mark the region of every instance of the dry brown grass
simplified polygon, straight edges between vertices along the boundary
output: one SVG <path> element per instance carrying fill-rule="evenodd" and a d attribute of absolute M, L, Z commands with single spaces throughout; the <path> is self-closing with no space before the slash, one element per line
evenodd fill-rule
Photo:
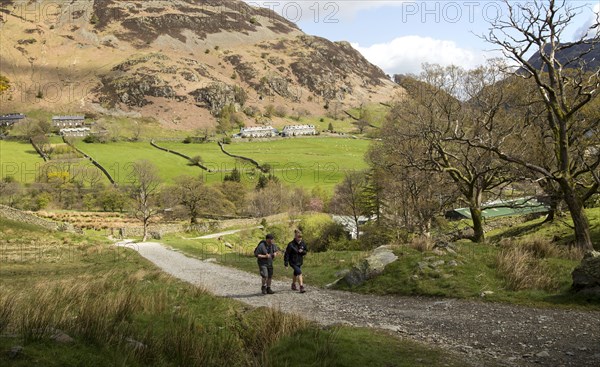
<path fill-rule="evenodd" d="M 285 314 L 276 310 L 266 308 L 239 314 L 224 327 L 208 325 L 199 318 L 196 311 L 182 303 L 173 306 L 173 292 L 166 288 L 147 290 L 141 284 L 152 282 L 167 284 L 173 279 L 159 271 L 140 269 L 125 276 L 122 271 L 114 270 L 101 274 L 91 274 L 51 281 L 39 281 L 31 286 L 28 292 L 18 293 L 0 287 L 0 332 L 8 328 L 19 334 L 25 344 L 46 339 L 59 330 L 81 341 L 97 345 L 109 345 L 117 348 L 138 361 L 151 363 L 163 358 L 179 366 L 225 366 L 236 365 L 261 366 L 268 362 L 267 352 L 272 344 L 310 325 L 298 316 Z M 177 297 L 196 299 L 206 296 L 206 291 L 200 287 L 187 290 L 177 290 Z M 153 321 L 145 329 L 139 329 L 134 325 L 140 316 Z M 235 349 L 240 353 L 229 353 Z"/>
<path fill-rule="evenodd" d="M 508 289 L 515 291 L 529 289 L 555 290 L 558 285 L 557 280 L 553 278 L 544 265 L 541 259 L 535 256 L 531 250 L 520 246 L 505 246 L 498 254 L 496 258 L 496 264 L 498 272 L 504 279 Z"/>
<path fill-rule="evenodd" d="M 543 258 L 558 257 L 562 254 L 558 246 L 557 246 L 551 241 L 545 238 L 535 237 L 521 242 L 521 246 L 527 251 L 531 253 L 534 257 L 539 258 Z"/>
<path fill-rule="evenodd" d="M 425 237 L 421 236 L 422 237 L 416 237 L 411 240 L 408 244 L 408 246 L 418 251 L 423 252 L 429 251 L 433 249 L 433 243 L 430 238 Z"/>
<path fill-rule="evenodd" d="M 515 246 L 519 246 L 536 258 L 542 259 L 553 258 L 558 258 L 579 261 L 583 258 L 585 251 L 575 246 L 564 246 L 558 245 L 546 238 L 542 237 L 532 237 L 525 239 L 502 239 L 499 244 L 501 248 L 510 248 Z"/>
<path fill-rule="evenodd" d="M 0 334 L 8 327 L 16 302 L 15 296 L 8 292 L 2 291 L 0 294 Z"/>
<path fill-rule="evenodd" d="M 579 247 L 573 246 L 569 246 L 561 249 L 561 257 L 567 259 L 571 260 L 580 261 L 582 260 L 584 256 L 586 251 L 583 249 Z"/>

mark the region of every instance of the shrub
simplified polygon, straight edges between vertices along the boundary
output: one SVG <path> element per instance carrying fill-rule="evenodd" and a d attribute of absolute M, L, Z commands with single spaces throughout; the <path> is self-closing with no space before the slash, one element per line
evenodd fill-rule
<path fill-rule="evenodd" d="M 269 225 L 265 227 L 266 233 L 270 233 L 274 235 L 275 241 L 282 252 L 285 251 L 287 244 L 292 237 L 288 230 L 287 226 L 281 225 Z M 288 239 L 289 236 L 289 241 Z"/>
<path fill-rule="evenodd" d="M 271 104 L 270 104 L 266 106 L 265 105 L 265 109 L 263 114 L 264 116 L 269 118 L 273 116 L 274 116 L 275 112 L 275 106 Z"/>
<path fill-rule="evenodd" d="M 191 157 L 189 160 L 189 164 L 192 165 L 197 165 L 203 162 L 201 156 L 197 155 L 198 156 Z"/>
<path fill-rule="evenodd" d="M 286 107 L 284 106 L 278 105 L 280 106 L 275 107 L 274 114 L 277 118 L 278 117 L 282 118 L 286 116 L 288 112 Z"/>
<path fill-rule="evenodd" d="M 348 243 L 350 238 L 343 225 L 334 222 L 328 214 L 318 214 L 303 218 L 300 222 L 299 227 L 302 231 L 305 240 L 308 245 L 310 250 L 314 252 L 318 252 L 325 251 L 329 249 L 348 249 Z"/>
<path fill-rule="evenodd" d="M 358 241 L 361 247 L 361 250 L 371 250 L 389 243 L 392 241 L 393 237 L 390 231 L 383 226 L 378 225 L 374 222 L 361 226 L 361 235 Z"/>
<path fill-rule="evenodd" d="M 260 114 L 260 110 L 255 106 L 248 106 L 244 108 L 243 112 L 249 117 L 255 117 L 259 115 Z"/>

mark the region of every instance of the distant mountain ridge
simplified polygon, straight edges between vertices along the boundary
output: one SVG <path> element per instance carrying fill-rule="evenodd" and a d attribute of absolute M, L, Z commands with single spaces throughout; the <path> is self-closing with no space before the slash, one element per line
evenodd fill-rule
<path fill-rule="evenodd" d="M 394 93 L 395 86 L 381 69 L 371 64 L 347 42 L 334 42 L 305 34 L 293 23 L 267 9 L 255 8 L 236 0 L 195 1 L 191 0 L 148 1 L 93 0 L 82 2 L 66 0 L 37 2 L 0 0 L 2 28 L 0 34 L 0 73 L 11 81 L 11 90 L 3 96 L 0 114 L 32 108 L 51 110 L 59 114 L 84 113 L 150 116 L 173 128 L 190 129 L 215 125 L 214 117 L 225 104 L 234 104 L 239 109 L 249 106 L 259 110 L 270 104 L 286 106 L 288 110 L 303 109 L 315 114 L 323 114 L 329 101 L 337 101 L 347 106 L 355 106 L 361 103 L 387 101 Z M 255 122 L 250 117 L 247 125 Z"/>
<path fill-rule="evenodd" d="M 555 55 L 559 63 L 565 67 L 572 68 L 577 68 L 582 67 L 587 71 L 595 71 L 600 69 L 600 47 L 594 47 L 592 45 L 585 43 L 576 45 L 571 43 L 567 43 L 562 46 L 567 46 Z M 542 67 L 542 61 L 539 50 L 528 60 L 534 67 L 538 69 Z M 584 55 L 580 58 L 578 57 Z"/>

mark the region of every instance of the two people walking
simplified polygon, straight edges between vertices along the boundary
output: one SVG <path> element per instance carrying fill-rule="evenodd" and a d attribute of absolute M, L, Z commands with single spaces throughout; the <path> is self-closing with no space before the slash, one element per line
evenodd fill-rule
<path fill-rule="evenodd" d="M 261 241 L 255 249 L 254 254 L 257 260 L 262 283 L 261 290 L 262 294 L 274 294 L 271 286 L 273 274 L 273 261 L 279 254 L 280 250 L 274 242 L 274 236 L 271 234 L 267 234 L 264 240 Z M 299 230 L 295 230 L 294 234 L 294 238 L 287 246 L 284 255 L 284 263 L 285 267 L 291 266 L 293 270 L 293 280 L 291 288 L 293 291 L 299 290 L 301 294 L 305 292 L 301 267 L 302 267 L 304 257 L 308 251 L 308 249 L 302 238 L 302 234 Z M 298 282 L 298 288 L 296 285 Z"/>

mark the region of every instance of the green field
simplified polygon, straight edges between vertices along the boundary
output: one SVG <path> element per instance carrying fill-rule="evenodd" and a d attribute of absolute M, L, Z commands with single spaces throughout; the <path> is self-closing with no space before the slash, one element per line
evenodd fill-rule
<path fill-rule="evenodd" d="M 368 140 L 336 138 L 297 138 L 270 141 L 252 142 L 237 142 L 225 146 L 226 150 L 233 154 L 247 157 L 257 160 L 261 165 L 270 164 L 274 172 L 282 182 L 293 185 L 298 185 L 309 189 L 318 186 L 327 189 L 331 189 L 342 180 L 346 172 L 354 170 L 361 170 L 367 168 L 364 156 L 370 143 Z"/>
<path fill-rule="evenodd" d="M 34 149 L 31 144 L 23 142 L 17 142 L 0 140 L 0 176 L 3 180 L 6 177 L 13 177 L 17 182 L 28 183 L 36 181 L 40 167 L 44 166 L 44 162 Z"/>
<path fill-rule="evenodd" d="M 167 141 L 156 141 L 157 145 L 164 148 L 179 152 L 193 158 L 200 155 L 202 164 L 214 172 L 212 173 L 206 173 L 207 182 L 221 181 L 224 175 L 228 174 L 234 167 L 242 169 L 250 164 L 233 158 L 223 153 L 217 143 L 189 144 L 185 144 L 181 142 Z"/>
<path fill-rule="evenodd" d="M 148 160 L 156 166 L 162 179 L 169 184 L 175 178 L 183 175 L 192 176 L 204 175 L 206 172 L 195 166 L 189 166 L 186 160 L 177 156 L 157 149 L 153 147 L 147 142 L 122 142 L 102 144 L 87 144 L 78 140 L 75 144 L 78 148 L 98 161 L 113 177 L 117 183 L 126 183 L 131 179 L 132 167 L 133 163 L 140 160 Z"/>
<path fill-rule="evenodd" d="M 364 156 L 370 142 L 366 140 L 343 138 L 323 138 L 299 138 L 257 142 L 253 141 L 235 142 L 226 146 L 226 150 L 233 154 L 255 159 L 262 165 L 269 164 L 274 173 L 283 183 L 310 189 L 318 186 L 329 191 L 343 179 L 345 172 L 367 168 Z M 154 148 L 147 142 L 119 142 L 103 144 L 88 144 L 80 140 L 74 142 L 78 148 L 98 161 L 113 177 L 117 183 L 125 183 L 130 177 L 132 163 L 139 160 L 147 160 L 156 165 L 163 180 L 168 183 L 173 182 L 174 178 L 184 175 L 191 176 L 203 175 L 208 183 L 222 182 L 223 176 L 236 167 L 241 171 L 243 181 L 253 185 L 257 179 L 255 166 L 249 162 L 232 158 L 222 153 L 217 143 L 192 144 L 170 141 L 156 142 L 159 146 L 179 152 L 191 157 L 200 156 L 202 163 L 213 172 L 207 172 L 190 164 L 182 157 Z M 2 168 L 2 177 L 13 176 L 20 182 L 34 182 L 38 169 L 44 163 L 28 143 L 2 141 L 0 145 Z M 80 160 L 72 164 L 78 169 L 89 170 L 95 168 L 86 160 Z M 57 137 L 51 140 L 57 147 L 62 145 Z M 57 155 L 58 160 L 52 164 L 64 164 Z"/>

